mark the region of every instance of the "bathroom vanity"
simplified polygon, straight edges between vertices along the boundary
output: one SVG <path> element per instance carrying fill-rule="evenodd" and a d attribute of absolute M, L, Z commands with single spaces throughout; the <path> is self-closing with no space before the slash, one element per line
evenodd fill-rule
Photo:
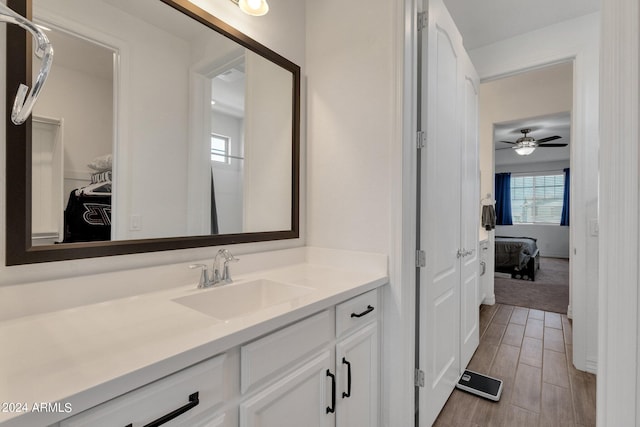
<path fill-rule="evenodd" d="M 171 419 L 167 425 L 194 426 L 376 426 L 379 419 L 379 348 L 382 314 L 381 287 L 388 281 L 384 256 L 343 252 L 303 248 L 279 252 L 304 254 L 304 262 L 238 274 L 232 284 L 206 289 L 197 289 L 195 283 L 159 291 L 0 322 L 0 363 L 6 372 L 0 386 L 0 400 L 14 403 L 0 414 L 0 426 L 157 426 Z"/>

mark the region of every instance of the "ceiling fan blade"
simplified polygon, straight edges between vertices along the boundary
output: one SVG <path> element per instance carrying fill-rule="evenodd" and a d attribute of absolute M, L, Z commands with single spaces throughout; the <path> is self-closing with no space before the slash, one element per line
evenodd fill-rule
<path fill-rule="evenodd" d="M 564 147 L 568 145 L 567 143 L 563 144 L 544 144 L 538 145 L 538 148 L 543 148 Z"/>
<path fill-rule="evenodd" d="M 514 144 L 518 144 L 516 142 L 504 141 L 497 141 L 499 142 L 511 144 L 516 145 Z"/>
<path fill-rule="evenodd" d="M 560 136 L 554 135 L 556 136 L 552 136 L 544 138 L 542 138 L 535 141 L 538 143 L 542 143 L 558 139 L 562 138 Z"/>

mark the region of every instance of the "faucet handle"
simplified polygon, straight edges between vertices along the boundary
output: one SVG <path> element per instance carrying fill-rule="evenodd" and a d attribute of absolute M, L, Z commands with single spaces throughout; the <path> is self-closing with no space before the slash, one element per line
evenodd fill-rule
<path fill-rule="evenodd" d="M 225 256 L 225 260 L 223 264 L 223 274 L 221 280 L 225 282 L 226 283 L 232 283 L 233 280 L 232 280 L 230 272 L 230 268 L 228 264 L 230 262 L 238 262 L 240 259 L 236 257 L 230 252 L 226 249 L 224 255 Z"/>
<path fill-rule="evenodd" d="M 194 264 L 189 266 L 190 269 L 201 268 L 201 273 L 198 284 L 197 288 L 205 288 L 210 286 L 210 282 L 207 265 L 203 264 Z"/>
<path fill-rule="evenodd" d="M 234 259 L 227 260 L 224 262 L 224 266 L 222 280 L 227 283 L 232 283 L 233 281 L 231 277 L 230 270 L 228 263 L 230 261 L 236 262 L 240 260 L 237 258 L 232 258 Z"/>

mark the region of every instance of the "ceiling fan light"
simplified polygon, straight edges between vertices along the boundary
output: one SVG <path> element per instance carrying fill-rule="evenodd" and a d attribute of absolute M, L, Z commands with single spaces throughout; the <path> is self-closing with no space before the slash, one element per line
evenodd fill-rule
<path fill-rule="evenodd" d="M 523 145 L 525 146 L 521 146 L 515 147 L 515 150 L 518 155 L 523 155 L 521 156 L 529 155 L 534 152 L 536 147 L 535 146 L 531 146 Z"/>

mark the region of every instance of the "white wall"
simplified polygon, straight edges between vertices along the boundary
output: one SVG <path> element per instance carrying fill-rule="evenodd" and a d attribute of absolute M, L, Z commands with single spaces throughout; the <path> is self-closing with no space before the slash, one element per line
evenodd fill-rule
<path fill-rule="evenodd" d="M 390 254 L 390 286 L 385 287 L 384 299 L 383 366 L 382 390 L 383 412 L 382 425 L 391 427 L 413 425 L 414 309 L 415 289 L 410 277 L 415 275 L 415 264 L 411 266 L 413 252 L 407 257 L 403 256 L 403 239 L 415 239 L 415 234 L 404 236 L 406 212 L 415 214 L 415 192 L 408 189 L 416 183 L 409 170 L 414 163 L 408 159 L 416 153 L 404 147 L 414 147 L 415 106 L 411 105 L 415 92 L 413 69 L 411 64 L 415 40 L 411 30 L 416 12 L 416 2 L 399 0 L 359 0 L 347 2 L 339 0 L 307 0 L 307 29 L 308 187 L 308 241 L 310 245 Z"/>
<path fill-rule="evenodd" d="M 393 141 L 394 111 L 394 77 L 392 23 L 393 3 L 384 0 L 347 2 L 331 0 L 307 2 L 308 125 L 308 186 L 309 194 L 308 207 L 309 245 L 388 253 L 390 238 L 389 221 L 390 215 L 389 151 L 397 141 Z"/>
<path fill-rule="evenodd" d="M 571 144 L 572 193 L 571 234 L 572 269 L 571 280 L 571 306 L 568 311 L 574 318 L 573 336 L 574 363 L 577 368 L 595 372 L 597 364 L 598 262 L 598 236 L 589 230 L 589 224 L 598 220 L 597 205 L 598 198 L 597 183 L 598 160 L 599 84 L 599 14 L 595 13 L 558 24 L 471 51 L 470 55 L 482 79 L 486 81 L 551 64 L 555 64 L 574 59 L 572 121 L 572 140 L 578 142 Z M 481 158 L 481 168 L 486 169 L 487 162 Z M 481 134 L 487 134 L 481 126 Z"/>
<path fill-rule="evenodd" d="M 98 156 L 112 153 L 113 99 L 113 82 L 96 77 L 84 72 L 54 64 L 51 73 L 33 110 L 35 115 L 64 120 L 64 139 L 65 155 L 64 162 L 66 179 L 72 179 L 81 178 L 88 179 L 93 171 L 87 167 L 88 163 Z M 34 66 L 34 73 L 39 72 Z M 69 196 L 67 191 L 64 196 Z"/>
<path fill-rule="evenodd" d="M 219 247 L 204 248 L 81 260 L 12 267 L 0 266 L 0 304 L 15 304 L 16 297 L 26 304 L 33 299 L 55 301 L 60 301 L 55 285 L 49 285 L 49 280 L 105 272 L 128 270 L 140 267 L 165 265 L 169 263 L 213 258 Z M 304 68 L 305 54 L 305 4 L 296 0 L 280 0 L 281 8 L 274 8 L 267 16 L 257 19 L 248 16 L 239 11 L 237 7 L 227 0 L 199 0 L 200 4 L 213 14 Z M 302 146 L 301 239 L 228 246 L 236 254 L 243 254 L 303 245 L 305 233 L 305 164 L 304 160 L 305 152 L 305 102 L 303 98 L 302 103 Z M 86 293 L 74 300 L 72 304 L 80 304 L 103 299 L 113 298 L 136 291 L 137 281 L 132 281 L 127 287 L 115 289 L 107 283 L 86 283 L 87 289 L 101 290 L 94 294 Z M 5 211 L 6 207 L 5 186 L 5 107 L 5 102 L 0 102 L 0 230 L 5 230 Z M 151 271 L 152 285 L 144 284 L 146 290 L 172 285 L 161 280 L 163 276 L 154 277 Z M 3 54 L 0 58 L 0 81 L 5 81 L 6 58 Z M 0 259 L 5 259 L 5 233 L 0 231 Z M 15 285 L 39 281 L 41 285 L 34 287 L 15 287 Z M 5 25 L 0 27 L 0 46 L 5 44 Z M 0 98 L 5 99 L 6 91 L 3 83 L 0 87 Z M 3 298 L 5 289 L 11 297 Z M 51 303 L 51 310 L 58 305 Z M 70 289 L 66 289 L 64 293 L 69 294 Z M 24 288 L 24 292 L 16 291 Z"/>

